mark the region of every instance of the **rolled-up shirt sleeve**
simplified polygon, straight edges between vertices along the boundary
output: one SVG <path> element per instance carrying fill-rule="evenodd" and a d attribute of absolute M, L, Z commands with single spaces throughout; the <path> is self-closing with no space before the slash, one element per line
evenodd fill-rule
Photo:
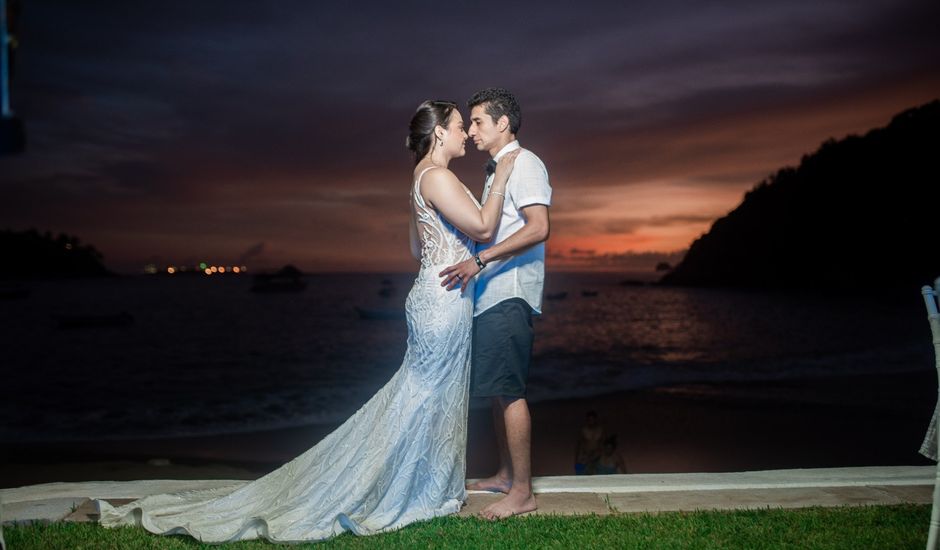
<path fill-rule="evenodd" d="M 536 204 L 550 206 L 552 192 L 546 168 L 540 159 L 529 151 L 524 150 L 516 159 L 507 187 L 512 203 L 517 210 Z"/>

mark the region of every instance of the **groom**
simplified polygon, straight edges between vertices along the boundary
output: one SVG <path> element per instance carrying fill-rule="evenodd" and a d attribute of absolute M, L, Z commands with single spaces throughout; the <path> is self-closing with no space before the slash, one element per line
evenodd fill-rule
<path fill-rule="evenodd" d="M 482 510 L 481 516 L 488 519 L 499 519 L 535 510 L 537 506 L 532 490 L 530 459 L 531 423 L 526 398 L 526 386 L 533 339 L 532 315 L 541 313 L 545 248 L 550 229 L 548 209 L 552 191 L 545 166 L 536 155 L 525 149 L 517 157 L 506 188 L 502 213 L 495 239 L 490 243 L 480 244 L 473 258 L 445 269 L 441 274 L 448 289 L 460 284 L 462 291 L 470 279 L 476 276 L 474 317 L 472 337 L 470 395 L 491 398 L 501 465 L 496 475 L 471 485 L 467 489 L 504 492 L 506 497 Z M 516 138 L 521 124 L 521 112 L 514 96 L 506 89 L 490 88 L 476 93 L 467 103 L 471 109 L 469 134 L 479 151 L 487 151 L 492 158 L 488 163 L 483 202 L 488 197 L 496 162 L 506 153 L 521 148 Z"/>

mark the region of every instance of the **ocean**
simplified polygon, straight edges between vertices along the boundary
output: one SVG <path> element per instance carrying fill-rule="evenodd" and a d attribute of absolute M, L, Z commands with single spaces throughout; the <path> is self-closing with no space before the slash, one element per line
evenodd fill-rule
<path fill-rule="evenodd" d="M 129 276 L 120 278 L 28 283 L 29 295 L 0 300 L 0 326 L 4 339 L 0 377 L 0 441 L 116 440 L 245 432 L 311 424 L 333 424 L 348 417 L 391 377 L 403 358 L 406 338 L 403 305 L 414 274 L 322 274 L 306 276 L 307 289 L 296 293 L 254 293 L 248 276 Z M 542 316 L 535 319 L 536 341 L 528 398 L 538 401 L 597 395 L 625 390 L 691 384 L 773 380 L 930 370 L 934 367 L 929 331 L 918 288 L 903 295 L 872 296 L 846 292 L 812 293 L 674 288 L 622 283 L 624 276 L 610 273 L 549 273 Z"/>

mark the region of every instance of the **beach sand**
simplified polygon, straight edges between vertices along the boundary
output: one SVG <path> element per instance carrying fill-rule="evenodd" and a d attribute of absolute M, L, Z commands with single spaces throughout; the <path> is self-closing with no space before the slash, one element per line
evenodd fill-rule
<path fill-rule="evenodd" d="M 534 475 L 572 475 L 575 444 L 587 410 L 595 410 L 609 433 L 615 433 L 629 473 L 712 472 L 821 467 L 930 464 L 917 452 L 937 398 L 937 379 L 933 370 L 889 376 L 861 376 L 761 383 L 702 384 L 613 393 L 601 396 L 531 403 L 533 426 L 532 457 Z M 336 427 L 332 424 L 249 433 L 165 439 L 44 443 L 4 442 L 0 465 L 0 488 L 59 481 L 93 481 L 147 479 L 254 479 L 299 455 Z M 488 407 L 471 409 L 468 448 L 468 478 L 490 475 L 498 463 Z"/>

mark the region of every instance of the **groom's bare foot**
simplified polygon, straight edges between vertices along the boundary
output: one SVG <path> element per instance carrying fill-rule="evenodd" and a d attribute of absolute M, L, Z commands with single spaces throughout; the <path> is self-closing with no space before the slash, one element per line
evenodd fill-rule
<path fill-rule="evenodd" d="M 507 478 L 496 475 L 467 485 L 467 490 L 495 492 L 509 493 L 512 486 L 512 480 Z"/>
<path fill-rule="evenodd" d="M 516 491 L 518 492 L 510 492 L 506 497 L 482 510 L 479 515 L 481 518 L 493 521 L 504 519 L 513 516 L 531 512 L 537 509 L 537 504 L 534 495 L 530 492 Z"/>

